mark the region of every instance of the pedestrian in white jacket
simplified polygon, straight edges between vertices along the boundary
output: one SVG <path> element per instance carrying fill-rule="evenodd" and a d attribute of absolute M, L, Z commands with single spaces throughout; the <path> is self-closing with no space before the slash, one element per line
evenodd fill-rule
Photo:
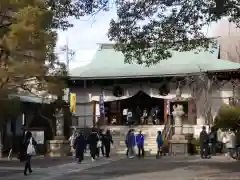
<path fill-rule="evenodd" d="M 70 149 L 70 150 L 72 154 L 73 158 L 75 158 L 75 150 L 74 146 L 75 140 L 77 136 L 77 133 L 76 132 L 72 132 L 74 133 L 69 137 Z"/>
<path fill-rule="evenodd" d="M 224 143 L 226 148 L 228 149 L 228 153 L 226 154 L 230 155 L 231 152 L 232 154 L 236 146 L 236 136 L 234 132 L 232 131 L 228 131 L 223 138 L 223 143 Z"/>

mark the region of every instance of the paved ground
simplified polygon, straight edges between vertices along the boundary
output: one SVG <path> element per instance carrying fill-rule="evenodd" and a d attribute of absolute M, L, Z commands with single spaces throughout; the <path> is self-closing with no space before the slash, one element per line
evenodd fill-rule
<path fill-rule="evenodd" d="M 144 159 L 127 159 L 123 157 L 114 157 L 111 159 L 104 159 L 94 162 L 87 160 L 82 164 L 70 163 L 54 166 L 52 167 L 35 169 L 34 173 L 26 178 L 28 179 L 49 180 L 55 179 L 62 180 L 101 180 L 145 180 L 149 179 L 154 180 L 173 180 L 171 179 L 180 180 L 204 180 L 213 179 L 218 180 L 225 179 L 223 180 L 231 179 L 240 180 L 240 161 L 232 160 L 222 156 L 204 160 L 194 156 L 195 157 L 166 157 L 157 160 L 153 157 L 147 157 Z M 7 176 L 0 178 L 1 179 L 17 180 L 26 179 L 22 174 L 5 175 Z"/>
<path fill-rule="evenodd" d="M 71 157 L 54 158 L 46 157 L 40 156 L 42 157 L 33 157 L 33 158 L 32 162 L 34 167 L 43 168 L 45 168 L 58 165 L 63 164 L 70 162 L 72 162 L 73 158 Z M 14 158 L 12 159 L 14 160 L 9 160 L 6 158 L 0 160 L 0 167 L 21 167 L 22 165 L 22 164 L 18 159 Z"/>
<path fill-rule="evenodd" d="M 59 158 L 41 157 L 37 157 L 32 159 L 32 166 L 35 168 L 39 169 L 44 168 L 54 167 L 68 163 L 73 162 L 72 158 L 70 157 Z M 23 163 L 18 160 L 14 158 L 10 162 L 7 158 L 5 159 L 1 159 L 0 162 L 0 178 L 3 177 L 9 176 L 10 173 L 12 175 L 22 173 L 23 165 Z"/>

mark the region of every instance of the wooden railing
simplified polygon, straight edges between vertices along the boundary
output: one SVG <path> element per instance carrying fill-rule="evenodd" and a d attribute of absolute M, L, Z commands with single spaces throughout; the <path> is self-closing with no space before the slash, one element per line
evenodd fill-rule
<path fill-rule="evenodd" d="M 170 115 L 167 119 L 167 120 L 164 125 L 164 130 L 163 128 L 162 135 L 164 140 L 169 140 L 171 137 L 173 133 L 173 130 L 171 122 L 171 118 Z"/>

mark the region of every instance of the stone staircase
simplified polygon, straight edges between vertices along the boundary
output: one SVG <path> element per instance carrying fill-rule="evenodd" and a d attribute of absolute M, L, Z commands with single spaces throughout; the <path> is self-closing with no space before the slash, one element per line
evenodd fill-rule
<path fill-rule="evenodd" d="M 125 154 L 126 152 L 125 138 L 127 133 L 129 130 L 130 129 L 134 129 L 136 134 L 141 130 L 142 132 L 145 136 L 145 150 L 146 154 L 156 154 L 157 150 L 156 140 L 157 132 L 157 131 L 161 130 L 162 132 L 164 125 L 145 125 L 143 126 L 137 126 L 129 128 L 130 127 L 124 126 L 110 126 L 104 127 L 111 130 L 113 138 L 114 144 L 114 148 L 112 149 L 112 153 L 121 154 Z"/>

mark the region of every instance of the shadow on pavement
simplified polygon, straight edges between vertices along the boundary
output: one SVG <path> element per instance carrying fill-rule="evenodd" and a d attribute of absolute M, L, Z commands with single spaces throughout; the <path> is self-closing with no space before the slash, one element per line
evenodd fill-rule
<path fill-rule="evenodd" d="M 44 157 L 40 158 L 32 159 L 32 167 L 35 168 L 46 168 L 63 164 L 74 162 L 73 158 L 71 157 L 52 158 L 49 157 Z M 24 163 L 17 160 L 0 160 L 0 168 L 3 167 L 23 167 L 24 165 Z"/>
<path fill-rule="evenodd" d="M 199 159 L 195 157 L 195 159 L 174 160 L 174 157 L 170 160 L 166 159 L 128 159 L 124 159 L 107 164 L 97 167 L 84 170 L 79 173 L 75 173 L 71 174 L 64 178 L 65 180 L 79 178 L 84 179 L 109 179 L 127 175 L 130 175 L 146 173 L 157 172 L 170 171 L 181 167 L 183 169 L 188 170 L 197 171 L 203 168 L 206 169 L 211 169 L 209 168 L 220 170 L 221 173 L 230 173 L 239 172 L 240 161 L 224 161 L 224 162 L 205 159 L 206 160 Z M 208 176 L 216 176 L 213 174 L 209 173 Z"/>

